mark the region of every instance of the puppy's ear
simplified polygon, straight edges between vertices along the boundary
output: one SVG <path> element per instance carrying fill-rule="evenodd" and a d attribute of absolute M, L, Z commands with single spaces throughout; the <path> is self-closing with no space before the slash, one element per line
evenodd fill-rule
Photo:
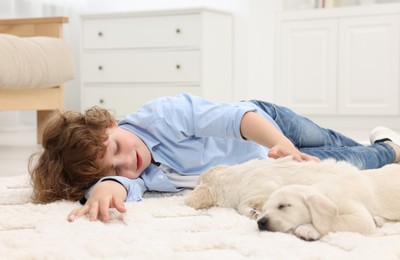
<path fill-rule="evenodd" d="M 308 207 L 310 211 L 312 223 L 320 233 L 324 235 L 329 232 L 332 224 L 338 214 L 338 209 L 329 198 L 320 193 L 314 193 L 305 198 L 305 200 Z"/>
<path fill-rule="evenodd" d="M 210 208 L 208 207 L 214 206 L 215 202 L 215 197 L 216 197 L 211 187 L 207 184 L 200 184 L 195 187 L 195 189 L 185 198 L 184 203 L 187 205 L 195 209 Z"/>

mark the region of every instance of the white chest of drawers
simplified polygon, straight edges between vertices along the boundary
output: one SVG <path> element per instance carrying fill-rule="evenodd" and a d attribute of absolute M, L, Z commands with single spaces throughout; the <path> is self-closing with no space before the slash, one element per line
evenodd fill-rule
<path fill-rule="evenodd" d="M 216 101 L 232 101 L 232 18 L 229 14 L 203 9 L 182 10 L 84 15 L 80 18 L 82 22 L 81 65 L 81 89 L 83 110 L 95 105 L 114 110 L 118 119 L 134 111 L 148 100 L 161 96 L 169 96 L 184 92 L 201 96 Z"/>

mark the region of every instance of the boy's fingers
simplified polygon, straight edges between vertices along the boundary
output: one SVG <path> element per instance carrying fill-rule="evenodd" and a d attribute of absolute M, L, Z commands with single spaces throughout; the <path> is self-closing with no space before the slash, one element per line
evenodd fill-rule
<path fill-rule="evenodd" d="M 72 222 L 77 218 L 75 213 L 73 212 L 71 212 L 67 217 L 67 221 Z"/>
<path fill-rule="evenodd" d="M 88 211 L 89 215 L 89 220 L 92 221 L 96 221 L 97 219 L 97 218 L 99 211 L 99 206 L 97 202 L 93 202 L 93 204 L 92 202 Z"/>
<path fill-rule="evenodd" d="M 280 156 L 277 150 L 275 149 L 271 149 L 268 154 L 268 157 L 275 159 L 278 159 Z"/>
<path fill-rule="evenodd" d="M 302 153 L 302 156 L 304 160 L 309 161 L 311 160 L 316 161 L 320 161 L 320 159 L 314 156 L 309 155 L 304 153 Z"/>
<path fill-rule="evenodd" d="M 77 209 L 73 210 L 72 210 L 67 217 L 67 219 L 69 222 L 73 222 L 76 218 L 76 215 Z"/>
<path fill-rule="evenodd" d="M 102 200 L 99 204 L 99 213 L 101 220 L 105 222 L 109 220 L 109 210 L 110 202 L 106 200 Z"/>
<path fill-rule="evenodd" d="M 87 214 L 88 212 L 89 207 L 86 205 L 80 208 L 75 209 L 71 211 L 67 218 L 68 221 L 71 222 L 80 217 Z"/>
<path fill-rule="evenodd" d="M 300 162 L 304 161 L 303 160 L 302 156 L 298 154 L 294 154 L 296 155 L 293 155 L 293 160 Z"/>
<path fill-rule="evenodd" d="M 124 203 L 122 199 L 117 197 L 114 197 L 113 200 L 114 205 L 117 210 L 121 213 L 122 213 L 126 212 L 126 209 Z"/>

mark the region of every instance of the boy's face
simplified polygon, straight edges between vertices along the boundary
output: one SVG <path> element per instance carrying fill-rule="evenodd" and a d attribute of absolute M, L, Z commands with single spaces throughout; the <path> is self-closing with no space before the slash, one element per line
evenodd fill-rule
<path fill-rule="evenodd" d="M 101 159 L 101 163 L 114 166 L 109 175 L 114 175 L 126 177 L 132 179 L 139 177 L 143 170 L 149 166 L 151 162 L 151 155 L 149 150 L 141 139 L 132 133 L 124 129 L 118 127 L 116 121 L 113 126 L 107 129 L 108 139 L 103 143 L 106 145 L 107 149 L 105 156 Z"/>

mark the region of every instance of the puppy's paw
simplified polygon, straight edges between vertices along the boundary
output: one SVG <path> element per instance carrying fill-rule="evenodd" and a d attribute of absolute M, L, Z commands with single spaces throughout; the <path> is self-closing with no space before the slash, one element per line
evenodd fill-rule
<path fill-rule="evenodd" d="M 239 208 L 239 213 L 244 215 L 250 218 L 251 219 L 255 220 L 260 216 L 261 212 L 254 208 L 248 207 L 245 208 L 241 210 L 243 210 L 242 212 Z"/>
<path fill-rule="evenodd" d="M 294 232 L 295 235 L 300 238 L 307 241 L 313 241 L 317 240 L 322 236 L 320 232 L 311 224 L 305 224 L 297 227 Z"/>
<path fill-rule="evenodd" d="M 374 216 L 373 219 L 375 223 L 375 226 L 378 228 L 382 227 L 384 225 L 385 221 L 385 219 L 379 216 Z"/>
<path fill-rule="evenodd" d="M 214 190 L 213 192 L 213 187 L 207 184 L 201 184 L 197 185 L 193 191 L 192 191 L 185 197 L 184 201 L 185 205 L 186 205 L 195 209 L 202 209 L 209 208 L 215 205 L 216 203 L 216 198 Z"/>
<path fill-rule="evenodd" d="M 252 219 L 258 219 L 259 215 L 260 217 L 261 212 L 254 208 L 253 208 L 251 209 L 250 210 L 249 217 Z"/>

